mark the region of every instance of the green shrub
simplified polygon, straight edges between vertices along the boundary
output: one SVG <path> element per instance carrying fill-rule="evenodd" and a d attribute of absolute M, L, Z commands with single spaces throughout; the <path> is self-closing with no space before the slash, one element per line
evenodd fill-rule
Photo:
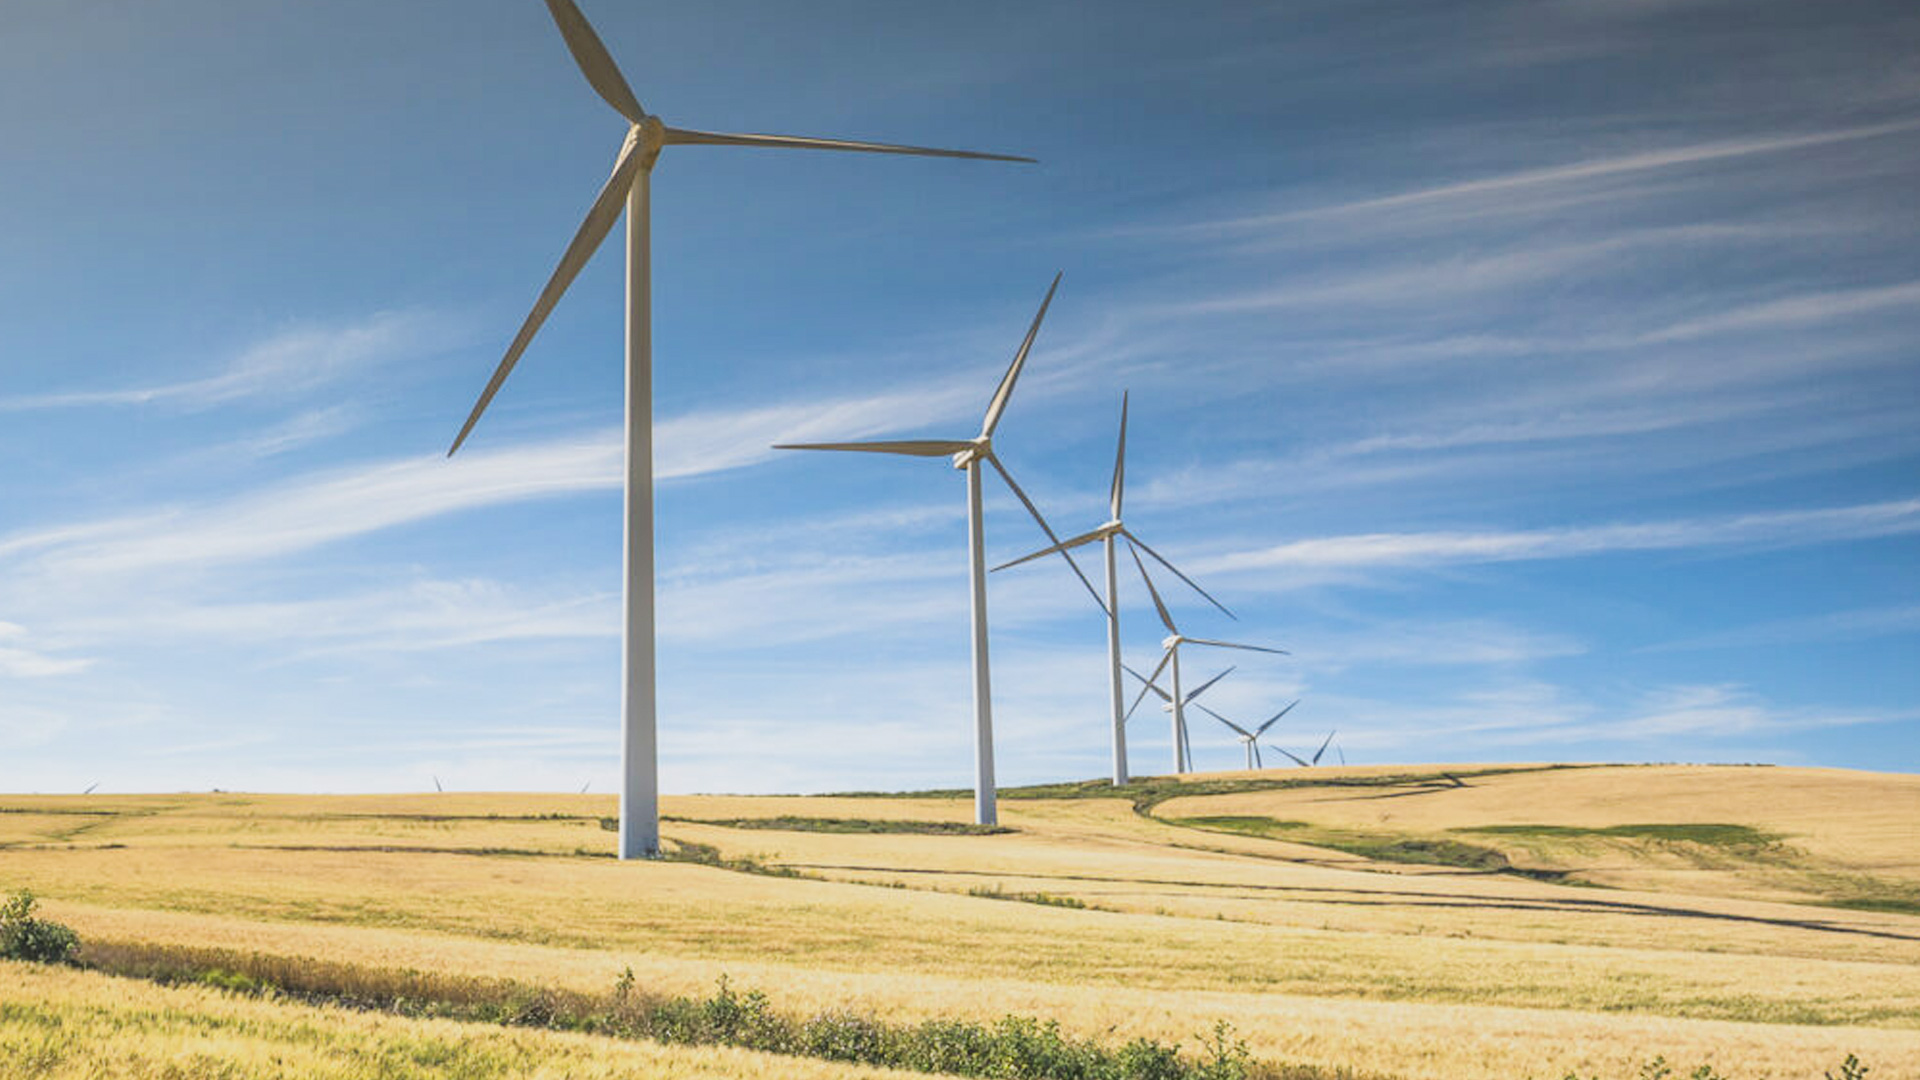
<path fill-rule="evenodd" d="M 29 890 L 23 889 L 9 896 L 0 907 L 0 958 L 4 958 L 46 963 L 70 963 L 79 945 L 78 937 L 71 929 L 61 924 L 32 917 L 38 903 Z"/>

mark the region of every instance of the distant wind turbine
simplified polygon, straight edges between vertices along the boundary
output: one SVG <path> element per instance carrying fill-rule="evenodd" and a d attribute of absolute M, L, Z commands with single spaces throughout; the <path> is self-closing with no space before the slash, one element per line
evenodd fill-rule
<path fill-rule="evenodd" d="M 1204 705 L 1196 706 L 1237 733 L 1238 738 L 1246 752 L 1248 770 L 1264 768 L 1256 740 L 1271 726 L 1300 703 L 1297 698 L 1251 732 Z"/>
<path fill-rule="evenodd" d="M 1281 747 L 1269 744 L 1271 748 L 1278 751 L 1294 761 L 1298 766 L 1307 767 L 1317 765 L 1332 742 L 1336 731 L 1331 731 L 1309 760 Z M 1342 754 L 1342 764 L 1346 763 Z"/>
<path fill-rule="evenodd" d="M 1174 707 L 1171 695 L 1155 683 L 1128 666 L 1122 665 L 1125 671 L 1143 684 L 1144 689 L 1150 691 L 1163 700 L 1162 711 L 1171 713 Z M 1182 707 L 1197 704 L 1196 700 L 1202 693 L 1234 670 L 1234 666 L 1230 666 L 1183 696 Z M 1192 757 L 1189 732 L 1182 726 L 1180 733 L 1183 751 L 1189 763 Z M 1122 720 L 1129 721 L 1144 695 L 1135 699 L 1131 707 L 1126 710 Z"/>
<path fill-rule="evenodd" d="M 434 782 L 435 786 L 437 792 L 444 792 L 444 789 L 439 778 L 436 775 L 432 777 Z"/>
<path fill-rule="evenodd" d="M 1116 562 L 1116 537 L 1125 540 L 1138 563 L 1138 550 L 1146 553 L 1232 619 L 1233 613 L 1125 527 L 1122 520 L 1128 396 L 1124 391 L 1115 462 L 1110 489 L 1110 519 L 1095 529 L 993 568 L 999 571 L 1058 551 L 1072 563 L 1068 550 L 1099 540 L 1104 547 L 1106 596 L 1103 603 L 1096 595 L 1107 621 L 1112 742 L 1112 783 L 1117 786 L 1129 782 L 1125 724 L 1132 710 L 1124 707 Z"/>
<path fill-rule="evenodd" d="M 1190 756 L 1187 752 L 1186 727 L 1180 677 L 1179 650 L 1185 644 L 1237 649 L 1289 656 L 1286 650 L 1187 636 L 1179 631 L 1136 550 L 1131 552 L 1133 559 L 1152 600 L 1158 615 L 1170 635 L 1162 640 L 1163 654 L 1159 663 L 1145 680 L 1148 686 L 1142 689 L 1140 698 L 1150 691 L 1161 672 L 1171 666 L 1173 728 L 1172 732 L 1175 773 L 1184 773 L 1190 769 Z"/>
<path fill-rule="evenodd" d="M 1023 340 L 988 405 L 979 434 L 971 439 L 882 441 L 776 445 L 775 449 L 873 452 L 921 457 L 951 457 L 953 467 L 966 472 L 968 497 L 976 765 L 976 821 L 980 824 L 997 824 L 992 738 L 984 552 L 981 462 L 990 464 L 1052 542 L 1059 539 L 1031 500 L 995 455 L 991 442 L 1061 278 L 1057 273 Z M 1074 569 L 1091 595 L 1094 589 L 1075 564 Z"/>
<path fill-rule="evenodd" d="M 84 795 L 91 794 L 98 786 L 98 782 L 94 782 L 85 788 L 82 793 Z"/>
<path fill-rule="evenodd" d="M 726 134 L 666 126 L 659 117 L 645 112 L 602 42 L 572 0 L 546 0 L 549 11 L 586 82 L 630 125 L 610 175 L 449 449 L 449 456 L 458 450 L 550 312 L 625 210 L 627 221 L 624 568 L 625 572 L 622 687 L 622 775 L 618 856 L 623 859 L 656 856 L 659 848 L 654 635 L 650 261 L 650 175 L 663 146 L 708 145 L 833 150 L 1030 162 L 1024 157 L 843 140 L 760 134 Z"/>

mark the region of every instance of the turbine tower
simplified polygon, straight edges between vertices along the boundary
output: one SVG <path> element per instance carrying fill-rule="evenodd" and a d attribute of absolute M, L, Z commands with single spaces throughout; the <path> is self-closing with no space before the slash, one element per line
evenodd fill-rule
<path fill-rule="evenodd" d="M 1286 650 L 1211 639 L 1196 638 L 1182 634 L 1172 619 L 1137 551 L 1132 551 L 1133 559 L 1168 635 L 1162 642 L 1163 654 L 1159 663 L 1145 679 L 1146 685 L 1136 699 L 1134 705 L 1151 690 L 1156 689 L 1155 683 L 1160 673 L 1171 665 L 1171 683 L 1173 762 L 1176 775 L 1190 770 L 1190 756 L 1187 752 L 1184 700 L 1181 691 L 1179 652 L 1181 646 L 1186 644 L 1237 649 L 1289 656 Z"/>
<path fill-rule="evenodd" d="M 1237 733 L 1237 740 L 1243 744 L 1246 754 L 1248 769 L 1264 769 L 1256 739 L 1300 702 L 1296 699 L 1251 732 L 1204 705 L 1196 706 Z"/>
<path fill-rule="evenodd" d="M 1104 547 L 1106 596 L 1103 602 L 1096 596 L 1107 622 L 1112 743 L 1112 783 L 1119 787 L 1129 780 L 1125 725 L 1133 709 L 1124 707 L 1116 563 L 1116 539 L 1124 539 L 1137 561 L 1142 550 L 1230 618 L 1234 618 L 1233 613 L 1125 527 L 1122 519 L 1128 396 L 1124 391 L 1114 470 L 1110 488 L 1110 520 L 1088 532 L 993 568 L 998 571 L 1059 551 L 1073 565 L 1069 550 L 1099 540 Z"/>
<path fill-rule="evenodd" d="M 985 825 L 998 824 L 992 738 L 983 526 L 981 462 L 989 463 L 1055 545 L 1059 539 L 1037 508 L 992 451 L 992 436 L 1003 414 L 1060 281 L 1057 273 L 1019 348 L 988 405 L 979 434 L 971 439 L 886 441 L 776 445 L 775 449 L 873 452 L 922 457 L 950 456 L 953 467 L 967 473 L 972 629 L 973 697 L 975 719 L 976 823 Z M 1090 594 L 1098 601 L 1094 588 L 1068 556 L 1068 561 Z"/>
<path fill-rule="evenodd" d="M 659 117 L 645 112 L 597 34 L 571 0 L 545 0 L 572 57 L 591 87 L 630 124 L 612 171 L 447 453 L 458 450 L 554 306 L 625 211 L 626 241 L 624 589 L 622 693 L 622 768 L 618 854 L 622 860 L 659 854 L 654 637 L 650 255 L 650 175 L 663 146 L 703 145 L 814 149 L 1031 162 L 1031 158 L 844 140 L 760 134 L 729 134 L 666 126 Z"/>

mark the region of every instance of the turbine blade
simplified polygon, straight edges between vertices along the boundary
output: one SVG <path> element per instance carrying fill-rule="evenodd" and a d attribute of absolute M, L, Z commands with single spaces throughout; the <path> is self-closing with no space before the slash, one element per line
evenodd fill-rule
<path fill-rule="evenodd" d="M 1122 668 L 1143 684 L 1143 691 L 1151 691 L 1165 701 L 1171 702 L 1171 696 L 1164 689 L 1160 688 L 1154 680 L 1140 674 L 1129 666 L 1123 664 Z M 1156 669 L 1155 675 L 1157 676 L 1159 669 Z"/>
<path fill-rule="evenodd" d="M 981 433 L 982 437 L 991 436 L 1005 409 L 1061 278 L 1061 273 L 1057 273 L 1030 326 L 1024 339 L 993 397 L 984 418 Z"/>
<path fill-rule="evenodd" d="M 1159 692 L 1164 699 L 1171 702 L 1171 697 L 1163 691 L 1159 691 L 1155 683 L 1158 676 L 1165 668 L 1172 655 L 1170 650 L 1163 653 L 1162 658 L 1149 677 L 1143 680 L 1145 684 L 1139 694 L 1123 716 L 1123 723 L 1129 719 L 1150 690 Z"/>
<path fill-rule="evenodd" d="M 1234 670 L 1231 666 L 1184 695 L 1183 703 L 1192 703 L 1202 693 Z"/>
<path fill-rule="evenodd" d="M 597 93 L 609 104 L 635 125 L 642 123 L 646 114 L 595 31 L 571 0 L 547 0 L 547 6 L 580 70 Z"/>
<path fill-rule="evenodd" d="M 447 454 L 450 458 L 460 448 L 536 333 L 558 301 L 607 235 L 623 210 L 626 197 L 642 161 L 637 141 L 629 139 L 617 159 L 612 173 L 599 193 L 557 266 L 491 377 Z"/>
<path fill-rule="evenodd" d="M 1264 734 L 1265 731 L 1294 708 L 1298 704 L 1300 699 L 1296 699 L 1262 724 L 1258 729 L 1256 734 Z"/>
<path fill-rule="evenodd" d="M 1037 159 L 1021 156 L 839 139 L 802 137 L 757 133 L 723 133 L 668 127 L 663 141 L 668 145 L 709 145 L 830 150 L 1033 163 Z"/>
<path fill-rule="evenodd" d="M 822 450 L 875 452 L 925 457 L 939 457 L 957 453 L 972 447 L 970 442 L 946 440 L 907 440 L 903 441 L 878 441 L 800 444 L 776 444 L 771 448 L 786 450 Z"/>
<path fill-rule="evenodd" d="M 1102 612 L 1106 613 L 1106 604 L 1032 501 L 994 454 L 987 452 L 986 458 L 1009 488 L 1017 497 L 1059 552 Z"/>
<path fill-rule="evenodd" d="M 1185 639 L 1195 644 L 1217 647 L 1231 648 L 1282 655 L 1292 655 L 1285 650 L 1207 639 L 1189 638 Z"/>
<path fill-rule="evenodd" d="M 1271 748 L 1277 750 L 1292 760 L 1298 765 L 1304 767 L 1310 763 L 1282 747 L 1272 746 Z"/>
<path fill-rule="evenodd" d="M 1254 738 L 1246 730 L 1213 710 L 1202 704 L 1195 703 L 1194 706 L 1246 738 Z"/>
<path fill-rule="evenodd" d="M 1180 571 L 1156 551 L 1128 531 L 1128 538 L 1164 566 L 1177 577 L 1230 618 L 1237 620 L 1236 616 L 1222 604 Z"/>
<path fill-rule="evenodd" d="M 1167 609 L 1152 582 L 1134 546 L 1131 536 L 1128 535 L 1129 551 L 1149 592 L 1159 616 L 1171 635 L 1179 636 L 1179 631 L 1175 626 Z"/>
<path fill-rule="evenodd" d="M 1264 764 L 1257 741 L 1250 741 L 1249 745 L 1251 749 L 1254 760 L 1254 765 L 1255 769 L 1264 769 Z"/>
<path fill-rule="evenodd" d="M 1333 739 L 1335 732 L 1332 730 L 1313 756 L 1312 763 L 1316 765 Z"/>
<path fill-rule="evenodd" d="M 1043 557 L 1056 551 L 1065 551 L 1101 538 L 1100 530 L 1094 530 L 1031 553 L 991 568 L 995 571 L 1001 570 Z"/>
<path fill-rule="evenodd" d="M 1123 390 L 1123 404 L 1119 430 L 1115 463 L 1110 491 L 1110 516 L 1113 521 L 1121 521 L 1124 490 L 1124 467 L 1128 405 L 1128 393 Z"/>

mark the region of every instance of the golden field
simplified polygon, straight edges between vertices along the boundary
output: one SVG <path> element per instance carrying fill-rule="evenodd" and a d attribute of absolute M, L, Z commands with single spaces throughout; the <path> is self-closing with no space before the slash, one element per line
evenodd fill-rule
<path fill-rule="evenodd" d="M 1114 1042 L 1140 1035 L 1187 1044 L 1225 1018 L 1257 1057 L 1412 1078 L 1631 1077 L 1656 1054 L 1686 1070 L 1707 1063 L 1729 1078 L 1818 1077 L 1854 1052 L 1883 1080 L 1920 1073 L 1920 777 L 1765 767 L 1623 766 L 1589 767 L 1464 766 L 1236 772 L 1135 786 L 1126 799 L 1098 786 L 1012 793 L 1001 802 L 1003 835 L 807 831 L 805 819 L 959 823 L 969 819 L 970 797 L 670 797 L 662 803 L 669 848 L 696 845 L 798 878 L 683 862 L 617 863 L 602 819 L 616 812 L 610 796 L 441 794 L 365 797 L 218 795 L 0 797 L 0 890 L 29 887 L 85 940 L 196 945 L 604 992 L 625 967 L 656 992 L 705 993 L 722 973 L 792 1014 L 847 1008 L 899 1020 L 1029 1014 Z M 0 1017 L 25 1001 L 57 1001 L 75 1032 L 108 1022 L 134 989 L 182 1015 L 257 1016 L 287 1008 L 286 1030 L 325 1029 L 315 1048 L 264 1035 L 246 1055 L 327 1055 L 360 1041 L 371 1048 L 446 1037 L 399 1018 L 360 1016 L 63 971 L 15 977 L 0 978 Z M 754 1055 L 480 1027 L 517 1075 L 752 1075 Z M 153 1043 L 175 1056 L 225 1052 L 185 1022 Z M 846 1068 L 783 1058 L 778 1073 L 835 1076 Z M 1461 864 L 1457 853 L 1503 859 L 1508 872 Z M 1398 861 L 1434 849 L 1455 864 Z"/>

